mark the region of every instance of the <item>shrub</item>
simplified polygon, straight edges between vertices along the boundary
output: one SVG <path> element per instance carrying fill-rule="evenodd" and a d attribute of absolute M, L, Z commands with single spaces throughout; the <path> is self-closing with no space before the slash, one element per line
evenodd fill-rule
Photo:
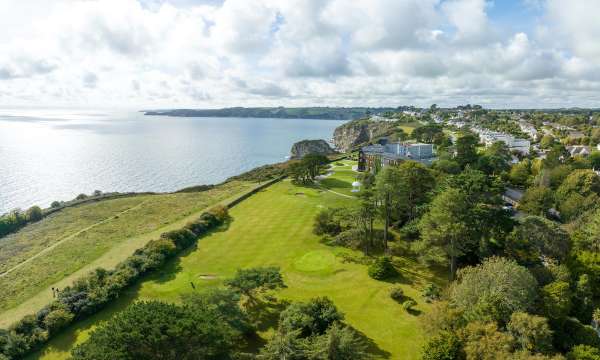
<path fill-rule="evenodd" d="M 61 203 L 58 201 L 53 201 L 50 206 L 52 207 L 50 208 L 57 208 L 61 206 Z"/>
<path fill-rule="evenodd" d="M 74 199 L 79 200 L 83 200 L 87 198 L 88 197 L 87 195 L 82 193 L 83 194 L 80 194 Z"/>
<path fill-rule="evenodd" d="M 426 302 L 430 302 L 436 300 L 438 300 L 441 296 L 441 288 L 437 285 L 433 283 L 428 283 L 425 287 L 422 292 L 422 296 L 425 298 Z"/>
<path fill-rule="evenodd" d="M 324 235 L 326 234 L 334 236 L 340 233 L 342 229 L 338 215 L 339 211 L 338 209 L 324 209 L 316 215 L 314 224 L 313 228 L 313 232 L 317 235 Z"/>
<path fill-rule="evenodd" d="M 410 299 L 403 302 L 402 306 L 405 311 L 411 311 L 413 307 L 417 305 L 417 304 L 414 300 Z"/>
<path fill-rule="evenodd" d="M 458 336 L 451 332 L 443 332 L 428 341 L 423 348 L 423 353 L 422 360 L 456 360 L 462 358 L 462 345 Z"/>
<path fill-rule="evenodd" d="M 600 351 L 598 348 L 586 345 L 576 345 L 567 355 L 567 360 L 600 360 Z"/>
<path fill-rule="evenodd" d="M 229 216 L 227 207 L 222 205 L 216 205 L 209 210 L 209 213 L 213 215 L 219 222 L 223 222 L 228 219 Z"/>
<path fill-rule="evenodd" d="M 390 297 L 394 300 L 398 302 L 400 302 L 404 297 L 404 292 L 402 288 L 398 286 L 396 286 L 392 288 L 390 292 Z"/>
<path fill-rule="evenodd" d="M 369 267 L 368 272 L 369 276 L 374 279 L 379 280 L 383 280 L 391 277 L 395 275 L 396 273 L 390 258 L 386 256 L 377 258 Z"/>

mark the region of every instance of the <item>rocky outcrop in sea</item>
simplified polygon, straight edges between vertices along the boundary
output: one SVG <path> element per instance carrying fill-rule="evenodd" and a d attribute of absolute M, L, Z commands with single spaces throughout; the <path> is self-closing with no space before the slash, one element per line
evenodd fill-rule
<path fill-rule="evenodd" d="M 292 146 L 291 153 L 291 159 L 300 159 L 309 154 L 329 155 L 337 153 L 325 140 L 303 140 L 296 143 Z"/>

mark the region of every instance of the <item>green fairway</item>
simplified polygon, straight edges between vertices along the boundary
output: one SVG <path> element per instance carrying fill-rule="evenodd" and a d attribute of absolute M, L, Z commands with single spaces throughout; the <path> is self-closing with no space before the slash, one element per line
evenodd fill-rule
<path fill-rule="evenodd" d="M 333 191 L 343 194 L 352 196 L 357 194 L 352 193 L 352 183 L 357 180 L 358 172 L 351 170 L 353 166 L 357 165 L 357 161 L 345 160 L 333 162 L 327 171 L 333 174 L 318 182 L 323 186 Z"/>
<path fill-rule="evenodd" d="M 231 197 L 251 187 L 249 183 L 231 182 L 203 192 L 136 196 L 85 204 L 62 210 L 36 223 L 29 225 L 1 242 L 0 253 L 8 252 L 15 257 L 0 257 L 5 273 L 0 276 L 0 327 L 5 327 L 27 314 L 37 311 L 52 300 L 51 287 L 63 288 L 85 273 L 97 267 L 111 268 L 150 240 L 156 238 L 164 231 L 179 228 L 213 204 Z"/>
<path fill-rule="evenodd" d="M 67 329 L 38 354 L 32 357 L 38 359 L 65 359 L 74 345 L 86 339 L 95 324 L 108 318 L 135 300 L 150 299 L 178 302 L 182 294 L 194 291 L 192 285 L 197 289 L 221 284 L 224 279 L 232 276 L 237 269 L 258 266 L 280 266 L 288 287 L 277 295 L 288 300 L 304 300 L 319 296 L 329 296 L 345 314 L 347 322 L 373 341 L 373 349 L 379 356 L 395 359 L 418 359 L 424 337 L 419 325 L 421 311 L 427 311 L 428 306 L 419 295 L 420 288 L 427 282 L 436 279 L 430 272 L 409 259 L 395 258 L 400 274 L 397 285 L 401 286 L 407 295 L 417 301 L 416 311 L 410 315 L 388 296 L 393 283 L 376 281 L 368 277 L 366 266 L 345 260 L 350 250 L 324 246 L 312 232 L 313 219 L 317 212 L 324 207 L 350 206 L 355 200 L 313 187 L 298 187 L 287 180 L 269 187 L 239 204 L 230 211 L 232 220 L 229 224 L 201 239 L 197 246 L 127 291 L 120 299 L 98 314 Z M 272 327 L 265 326 L 260 329 L 262 336 L 269 336 Z"/>

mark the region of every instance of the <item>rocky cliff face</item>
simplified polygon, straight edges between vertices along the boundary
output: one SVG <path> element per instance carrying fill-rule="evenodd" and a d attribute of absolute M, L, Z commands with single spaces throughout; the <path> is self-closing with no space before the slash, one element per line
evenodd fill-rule
<path fill-rule="evenodd" d="M 360 120 L 356 120 L 347 123 L 336 128 L 334 132 L 333 139 L 334 144 L 337 149 L 343 152 L 346 152 L 359 145 L 373 140 L 374 139 L 379 137 L 388 135 L 393 129 L 392 123 L 383 121 Z"/>
<path fill-rule="evenodd" d="M 291 159 L 299 159 L 303 157 L 308 154 L 313 154 L 328 155 L 336 153 L 329 145 L 325 140 L 303 140 L 296 143 L 292 146 L 291 153 Z"/>

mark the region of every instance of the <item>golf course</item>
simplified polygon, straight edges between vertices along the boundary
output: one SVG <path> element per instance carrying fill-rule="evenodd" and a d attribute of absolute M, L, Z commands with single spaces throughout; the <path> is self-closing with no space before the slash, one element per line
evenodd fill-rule
<path fill-rule="evenodd" d="M 287 288 L 274 293 L 280 300 L 297 301 L 322 296 L 328 296 L 344 314 L 347 322 L 368 338 L 371 352 L 379 358 L 400 359 L 419 359 L 424 338 L 420 323 L 423 313 L 428 311 L 429 306 L 420 295 L 422 287 L 429 282 L 443 283 L 441 279 L 412 259 L 395 256 L 393 260 L 399 275 L 391 281 L 378 281 L 369 277 L 361 253 L 347 249 L 324 245 L 312 230 L 315 215 L 324 207 L 351 207 L 356 199 L 350 196 L 351 184 L 356 178 L 351 160 L 330 167 L 330 175 L 317 186 L 299 186 L 286 179 L 259 191 L 230 210 L 231 221 L 198 241 L 198 243 L 162 268 L 133 285 L 117 300 L 98 313 L 69 327 L 53 338 L 45 348 L 28 358 L 33 359 L 66 359 L 74 346 L 84 341 L 96 326 L 136 301 L 152 299 L 178 303 L 183 294 L 221 285 L 224 279 L 233 276 L 238 269 L 262 266 L 280 266 Z M 401 286 L 406 296 L 418 302 L 410 313 L 389 297 L 390 288 Z M 273 314 L 272 319 L 258 328 L 262 341 L 268 339 L 276 327 L 277 314 Z"/>

